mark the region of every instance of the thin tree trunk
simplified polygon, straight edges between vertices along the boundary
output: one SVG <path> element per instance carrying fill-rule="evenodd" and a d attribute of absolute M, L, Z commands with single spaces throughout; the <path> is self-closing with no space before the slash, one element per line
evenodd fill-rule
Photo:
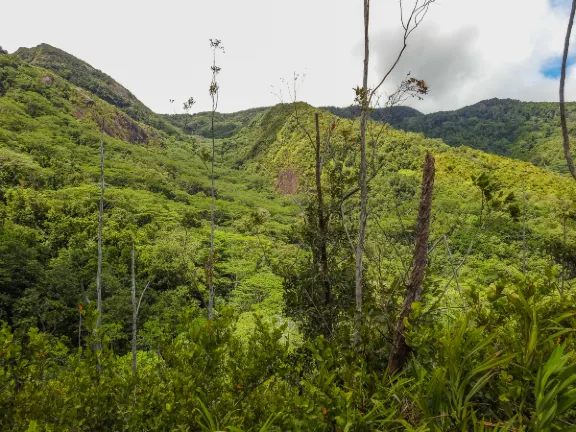
<path fill-rule="evenodd" d="M 566 261 L 563 256 L 562 270 L 561 279 L 561 294 L 563 297 L 564 293 L 565 286 L 566 272 L 565 270 L 566 266 Z M 565 255 L 566 247 L 567 234 L 566 227 L 567 216 L 565 213 L 563 220 L 563 255 Z"/>
<path fill-rule="evenodd" d="M 269 261 L 265 246 L 261 240 L 258 228 L 256 229 L 256 233 L 259 245 L 262 250 L 264 261 L 266 265 L 270 266 L 270 261 Z M 260 261 L 261 260 L 258 260 L 258 265 Z"/>
<path fill-rule="evenodd" d="M 360 196 L 360 218 L 358 240 L 356 247 L 355 274 L 355 299 L 356 303 L 354 333 L 355 344 L 359 344 L 360 340 L 360 328 L 362 321 L 363 289 L 363 270 L 362 266 L 364 249 L 365 233 L 367 218 L 367 169 L 366 146 L 366 136 L 367 122 L 369 111 L 369 96 L 368 83 L 369 61 L 369 22 L 370 0 L 364 0 L 364 58 L 363 81 L 361 100 L 360 133 L 360 176 L 359 180 Z"/>
<path fill-rule="evenodd" d="M 523 248 L 522 267 L 524 282 L 526 281 L 526 211 L 527 207 L 526 202 L 525 183 L 522 184 L 523 202 Z"/>
<path fill-rule="evenodd" d="M 104 210 L 104 194 L 105 190 L 104 167 L 104 119 L 102 119 L 101 127 L 100 148 L 100 196 L 98 222 L 98 253 L 97 276 L 96 284 L 97 294 L 97 315 L 96 330 L 100 330 L 102 319 L 102 266 L 103 262 L 102 245 L 103 218 Z M 95 344 L 98 350 L 102 350 L 102 345 L 100 341 Z"/>
<path fill-rule="evenodd" d="M 327 221 L 324 214 L 324 203 L 322 185 L 321 181 L 322 177 L 321 144 L 319 121 L 319 115 L 317 112 L 315 115 L 316 138 L 315 149 L 316 164 L 315 171 L 316 176 L 317 202 L 318 207 L 317 212 L 318 221 L 319 239 L 320 265 L 322 278 L 324 289 L 325 304 L 330 305 L 332 301 L 332 297 L 331 286 L 329 278 L 327 246 Z"/>
<path fill-rule="evenodd" d="M 210 217 L 211 225 L 210 243 L 209 262 L 209 275 L 208 279 L 209 287 L 209 295 L 208 318 L 212 319 L 213 315 L 214 299 L 214 295 L 215 293 L 213 281 L 214 265 L 214 249 L 215 227 L 215 193 L 214 170 L 215 144 L 214 127 L 214 113 L 213 111 L 211 120 L 212 134 L 212 150 L 211 173 L 211 219 Z"/>
<path fill-rule="evenodd" d="M 573 161 L 570 148 L 565 107 L 565 91 L 566 71 L 569 49 L 570 39 L 576 11 L 576 0 L 573 0 L 566 36 L 565 41 L 562 64 L 561 71 L 559 97 L 560 95 L 560 114 L 562 130 L 565 159 L 566 159 L 568 168 L 573 178 L 576 180 L 576 172 Z"/>
<path fill-rule="evenodd" d="M 218 87 L 216 81 L 216 76 L 217 72 L 215 59 L 216 57 L 216 51 L 214 48 L 213 55 L 213 63 L 212 68 L 213 74 L 213 78 L 210 90 L 212 98 L 211 128 L 212 140 L 211 178 L 211 215 L 210 219 L 211 225 L 210 243 L 208 276 L 209 292 L 208 319 L 213 319 L 214 298 L 215 292 L 213 280 L 214 268 L 214 249 L 215 227 L 215 183 L 214 176 L 215 154 L 215 140 L 214 121 L 218 100 Z"/>
<path fill-rule="evenodd" d="M 79 311 L 79 323 L 78 340 L 78 348 L 82 347 L 81 346 L 81 340 L 82 322 L 82 314 L 80 309 Z"/>
<path fill-rule="evenodd" d="M 427 264 L 428 252 L 428 247 L 435 170 L 434 159 L 430 153 L 426 153 L 422 183 L 422 188 L 416 232 L 415 249 L 412 271 L 406 288 L 406 292 L 403 307 L 394 331 L 388 367 L 390 375 L 401 370 L 407 361 L 409 350 L 404 334 L 405 328 L 405 319 L 409 316 L 413 303 L 419 301 L 421 294 L 424 277 Z"/>
<path fill-rule="evenodd" d="M 132 316 L 132 369 L 134 373 L 136 373 L 137 367 L 137 315 L 136 286 L 135 254 L 135 246 L 133 242 L 132 247 L 132 258 L 131 262 L 132 272 L 132 287 L 131 291 L 132 301 L 132 309 L 133 307 Z"/>

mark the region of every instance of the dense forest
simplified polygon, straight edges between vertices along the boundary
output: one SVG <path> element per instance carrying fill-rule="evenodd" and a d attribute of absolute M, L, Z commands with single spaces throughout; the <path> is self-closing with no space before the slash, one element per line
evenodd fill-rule
<path fill-rule="evenodd" d="M 72 55 L 46 44 L 0 54 L 0 429 L 8 431 L 530 431 L 576 431 L 576 254 L 576 182 L 567 174 L 558 104 L 491 99 L 456 111 L 426 114 L 405 106 L 372 107 L 371 98 L 379 88 L 357 87 L 355 106 L 316 108 L 295 99 L 274 106 L 231 113 L 218 113 L 221 40 L 209 40 L 213 53 L 209 90 L 213 111 L 192 113 L 193 97 L 172 114 L 156 114 L 114 79 Z M 426 82 L 409 77 L 399 86 L 403 94 L 426 97 Z M 575 123 L 576 103 L 566 104 L 570 137 Z"/>
<path fill-rule="evenodd" d="M 410 107 L 398 106 L 375 108 L 371 111 L 371 118 L 376 121 L 385 122 L 398 129 L 410 132 L 419 132 L 428 137 L 441 138 L 446 144 L 457 147 L 466 146 L 491 153 L 531 162 L 535 165 L 563 173 L 568 173 L 562 149 L 562 138 L 560 124 L 559 107 L 557 103 L 535 102 L 524 102 L 508 99 L 490 99 L 454 111 L 438 112 L 425 115 Z M 325 109 L 341 117 L 352 119 L 358 116 L 359 110 L 357 105 L 345 108 L 327 107 Z M 571 124 L 576 123 L 576 104 L 567 103 L 568 118 Z"/>

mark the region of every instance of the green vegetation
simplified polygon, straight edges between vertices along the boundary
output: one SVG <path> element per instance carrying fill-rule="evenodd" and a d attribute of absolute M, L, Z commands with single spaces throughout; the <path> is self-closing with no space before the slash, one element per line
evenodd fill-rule
<path fill-rule="evenodd" d="M 215 113 L 215 125 L 214 130 L 216 138 L 229 138 L 242 127 L 248 125 L 255 115 L 266 110 L 268 108 L 255 108 L 229 114 L 223 113 Z M 211 136 L 211 112 L 202 112 L 193 114 L 170 114 L 164 115 L 166 120 L 190 134 L 205 137 Z"/>
<path fill-rule="evenodd" d="M 393 129 L 378 122 L 369 122 L 369 218 L 365 248 L 365 308 L 360 346 L 353 343 L 354 299 L 354 257 L 351 247 L 356 237 L 359 131 L 355 122 L 300 103 L 219 115 L 215 147 L 215 318 L 207 319 L 212 142 L 205 139 L 208 114 L 163 116 L 166 128 L 131 113 L 137 99 L 124 106 L 88 89 L 93 76 L 111 85 L 106 75 L 63 74 L 46 56 L 42 67 L 22 49 L 18 55 L 0 54 L 0 330 L 0 429 L 17 431 L 118 430 L 259 431 L 538 431 L 571 430 L 576 422 L 574 375 L 576 247 L 575 186 L 569 177 L 523 162 Z M 400 312 L 413 253 L 422 164 L 427 151 L 434 155 L 436 166 L 429 253 L 422 299 L 412 305 L 405 336 L 412 350 L 409 363 L 401 373 L 391 376 L 387 369 L 391 338 Z M 96 275 L 100 126 L 104 122 L 105 180 L 103 299 L 102 327 L 96 332 L 95 279 Z M 136 283 L 139 296 L 148 283 L 139 316 L 137 371 L 131 369 L 131 244 L 136 246 Z M 317 111 L 321 138 L 323 205 L 317 200 L 314 134 Z M 320 262 L 320 243 L 325 240 L 331 300 L 327 302 Z M 318 233 L 318 207 L 325 212 L 327 236 Z M 542 132 L 543 114 L 534 103 L 534 122 Z M 416 114 L 405 121 L 420 121 Z"/>
<path fill-rule="evenodd" d="M 169 133 L 174 134 L 179 131 L 174 128 L 159 115 L 154 113 L 134 96 L 131 92 L 107 75 L 81 60 L 59 49 L 43 43 L 33 48 L 20 48 L 14 54 L 32 65 L 48 69 L 73 84 L 97 96 L 103 100 L 119 108 L 133 119 Z"/>
<path fill-rule="evenodd" d="M 425 116 L 421 112 L 413 108 L 405 106 L 392 106 L 394 107 L 374 108 L 370 111 L 370 118 L 375 121 L 386 122 L 397 128 L 408 118 L 414 117 Z M 322 109 L 326 110 L 341 118 L 354 119 L 358 118 L 360 114 L 360 107 L 355 105 L 341 108 L 332 106 L 322 107 Z"/>
<path fill-rule="evenodd" d="M 411 132 L 419 132 L 430 138 L 440 138 L 453 147 L 467 146 L 486 152 L 531 162 L 538 166 L 562 173 L 568 173 L 563 156 L 558 103 L 524 102 L 508 99 L 491 99 L 453 111 L 440 112 L 424 115 L 413 109 L 407 107 L 375 108 L 371 114 L 373 120 L 389 122 L 393 127 Z M 349 118 L 356 118 L 359 110 L 355 107 L 345 108 L 326 108 L 338 116 Z M 576 103 L 567 103 L 568 122 L 576 124 Z"/>

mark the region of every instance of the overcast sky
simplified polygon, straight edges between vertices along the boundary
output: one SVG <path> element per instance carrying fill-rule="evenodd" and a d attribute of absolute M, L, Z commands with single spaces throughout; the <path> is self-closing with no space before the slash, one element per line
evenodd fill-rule
<path fill-rule="evenodd" d="M 158 112 L 171 112 L 180 109 L 182 101 L 193 95 L 198 102 L 194 111 L 210 109 L 209 93 L 211 55 L 208 38 L 221 38 L 227 52 L 220 57 L 220 111 L 228 112 L 278 103 L 280 88 L 285 102 L 289 99 L 281 79 L 290 80 L 294 72 L 307 74 L 297 97 L 316 106 L 329 105 L 346 106 L 353 102 L 353 88 L 362 82 L 362 0 L 101 0 L 94 2 L 71 0 L 4 0 L 1 9 L 0 44 L 11 53 L 21 46 L 30 47 L 44 42 L 65 50 L 110 75 L 130 90 L 149 107 Z M 507 97 L 530 101 L 556 101 L 558 92 L 557 68 L 567 24 L 569 0 L 437 0 L 420 28 L 414 32 L 405 55 L 385 89 L 390 90 L 409 72 L 429 83 L 430 95 L 423 101 L 411 101 L 410 105 L 424 112 L 454 109 L 494 97 Z M 372 0 L 371 33 L 371 82 L 375 83 L 399 50 L 402 31 L 399 19 L 398 0 Z M 576 75 L 571 67 L 567 91 L 568 100 L 576 100 Z M 171 106 L 169 99 L 177 100 L 178 107 Z"/>

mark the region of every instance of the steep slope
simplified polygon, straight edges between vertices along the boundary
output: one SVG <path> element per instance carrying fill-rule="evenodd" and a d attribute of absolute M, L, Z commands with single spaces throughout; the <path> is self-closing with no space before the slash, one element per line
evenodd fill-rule
<path fill-rule="evenodd" d="M 87 298 L 94 298 L 99 167 L 99 126 L 104 119 L 105 140 L 104 303 L 104 320 L 108 336 L 124 350 L 130 320 L 129 261 L 131 243 L 137 244 L 139 286 L 149 280 L 151 286 L 144 301 L 142 327 L 156 328 L 150 335 L 158 335 L 175 322 L 182 311 L 202 306 L 205 296 L 205 267 L 209 234 L 210 185 L 208 171 L 198 154 L 206 144 L 191 138 L 177 138 L 135 121 L 118 108 L 47 70 L 29 64 L 12 55 L 0 54 L 0 162 L 2 166 L 0 181 L 0 318 L 21 329 L 33 325 L 70 338 L 77 337 L 77 307 L 81 302 L 87 308 Z M 264 254 L 272 264 L 286 253 L 295 207 L 257 176 L 227 169 L 225 159 L 220 153 L 217 161 L 216 274 L 219 302 L 228 299 L 241 312 L 250 311 L 253 305 L 266 308 L 268 315 L 281 314 L 281 281 L 263 261 Z M 259 214 L 258 237 L 252 220 L 255 213 Z M 144 138 L 134 132 L 142 131 Z"/>
<path fill-rule="evenodd" d="M 552 261 L 567 263 L 560 250 L 575 244 L 575 227 L 573 215 L 567 219 L 567 243 L 563 246 L 562 217 L 572 205 L 576 188 L 570 178 L 538 168 L 531 164 L 485 153 L 466 147 L 452 148 L 438 139 L 429 139 L 420 134 L 397 131 L 372 122 L 370 136 L 380 135 L 381 144 L 373 160 L 383 162 L 383 168 L 370 185 L 372 219 L 369 224 L 368 253 L 379 257 L 378 267 L 384 275 L 385 283 L 391 283 L 402 267 L 397 253 L 401 249 L 405 263 L 409 262 L 412 245 L 411 238 L 415 219 L 422 162 L 426 151 L 432 152 L 437 162 L 437 173 L 432 237 L 436 239 L 448 234 L 455 261 L 465 260 L 460 272 L 460 287 L 486 287 L 502 278 L 514 278 L 521 274 L 523 250 L 523 207 L 526 206 L 526 222 L 527 266 L 531 271 L 543 273 Z M 288 175 L 292 184 L 298 184 L 298 190 L 313 200 L 314 181 L 314 149 L 302 128 L 314 136 L 314 108 L 299 103 L 297 122 L 292 105 L 277 106 L 255 118 L 253 122 L 233 137 L 241 149 L 239 155 L 248 154 L 247 165 L 274 180 L 279 189 Z M 332 194 L 332 200 L 337 204 L 343 191 L 336 186 L 335 178 L 346 178 L 350 189 L 356 184 L 358 130 L 350 120 L 339 119 L 331 135 L 331 153 L 339 156 L 329 162 L 324 177 L 326 189 Z M 436 282 L 429 280 L 432 285 L 450 277 L 451 270 L 446 250 L 441 246 L 432 260 Z M 331 114 L 321 112 L 322 141 L 330 128 Z M 347 205 L 350 222 L 356 217 L 357 203 L 352 199 Z M 381 249 L 383 238 L 396 243 L 396 247 Z M 486 199 L 500 196 L 502 202 L 488 205 Z M 506 204 L 501 204 L 508 195 L 511 200 Z M 572 262 L 571 278 L 576 276 Z M 335 222 L 341 217 L 336 213 Z"/>
<path fill-rule="evenodd" d="M 106 74 L 66 52 L 45 43 L 32 48 L 19 48 L 14 54 L 32 65 L 48 69 L 71 83 L 96 95 L 105 101 L 119 108 L 133 119 L 169 133 L 177 133 L 178 129 L 173 127 L 160 116 L 154 113 L 140 101 L 127 89 Z"/>
<path fill-rule="evenodd" d="M 370 118 L 375 121 L 385 121 L 395 126 L 399 125 L 406 119 L 414 117 L 424 116 L 424 114 L 414 108 L 405 106 L 394 106 L 396 107 L 376 108 L 370 111 Z M 350 105 L 352 106 L 340 108 L 332 106 L 322 107 L 322 109 L 326 110 L 339 117 L 350 119 L 359 118 L 360 114 L 360 108 L 356 105 Z"/>
<path fill-rule="evenodd" d="M 34 324 L 60 335 L 76 338 L 78 304 L 93 296 L 94 287 L 99 167 L 99 125 L 104 119 L 106 192 L 104 294 L 106 332 L 120 350 L 125 349 L 130 319 L 129 268 L 131 243 L 137 243 L 139 284 L 152 283 L 142 312 L 143 343 L 153 346 L 167 332 L 173 332 L 182 312 L 195 314 L 204 301 L 210 206 L 208 171 L 201 156 L 209 142 L 167 134 L 133 119 L 118 107 L 50 72 L 10 54 L 0 54 L 0 159 L 2 165 L 0 213 L 0 288 L 3 317 L 20 329 Z M 423 135 L 393 130 L 372 121 L 369 134 L 380 137 L 380 147 L 369 150 L 374 166 L 384 166 L 370 184 L 371 216 L 366 247 L 368 284 L 374 287 L 394 287 L 410 257 L 421 166 L 425 151 L 431 151 L 438 161 L 432 235 L 435 241 L 446 235 L 451 249 L 437 248 L 431 257 L 425 295 L 439 296 L 454 272 L 450 260 L 461 260 L 459 288 L 485 290 L 500 280 L 520 278 L 524 254 L 528 271 L 536 276 L 553 264 L 564 263 L 572 279 L 576 266 L 565 252 L 575 245 L 573 213 L 568 212 L 575 193 L 571 179 L 520 162 L 465 148 L 452 148 L 438 139 L 427 139 Z M 304 129 L 313 131 L 314 108 L 300 102 L 297 114 L 292 103 L 257 109 L 237 117 L 239 127 L 230 137 L 217 141 L 216 282 L 219 308 L 228 303 L 240 313 L 263 310 L 269 316 L 283 316 L 283 277 L 302 268 L 308 252 L 298 253 L 302 230 L 302 207 L 313 201 L 314 153 Z M 331 208 L 337 208 L 342 194 L 357 184 L 357 127 L 351 120 L 339 119 L 331 128 L 331 114 L 321 110 L 322 140 L 332 130 L 324 181 Z M 343 205 L 350 235 L 353 239 L 357 208 L 354 196 Z M 331 213 L 331 226 L 340 223 L 340 212 Z M 567 241 L 562 240 L 565 221 Z"/>
<path fill-rule="evenodd" d="M 402 107 L 395 107 L 390 110 L 384 109 L 377 109 L 372 112 L 372 118 L 379 121 L 383 118 L 396 128 L 411 132 L 420 132 L 431 138 L 440 138 L 449 145 L 456 147 L 464 145 L 490 153 L 531 162 L 536 165 L 550 169 L 557 172 L 566 173 L 567 169 L 563 157 L 558 103 L 526 102 L 509 99 L 491 99 L 453 111 L 438 112 L 424 115 Z M 576 121 L 576 103 L 567 103 L 568 118 L 572 128 Z M 351 118 L 357 114 L 353 109 L 330 109 L 333 113 Z"/>
<path fill-rule="evenodd" d="M 246 125 L 253 119 L 255 115 L 268 109 L 266 106 L 259 108 L 254 108 L 233 113 L 215 113 L 214 122 L 214 132 L 216 138 L 229 138 L 242 127 Z M 163 117 L 174 125 L 192 135 L 198 135 L 207 137 L 211 136 L 211 112 L 200 112 L 192 114 L 167 114 Z"/>

